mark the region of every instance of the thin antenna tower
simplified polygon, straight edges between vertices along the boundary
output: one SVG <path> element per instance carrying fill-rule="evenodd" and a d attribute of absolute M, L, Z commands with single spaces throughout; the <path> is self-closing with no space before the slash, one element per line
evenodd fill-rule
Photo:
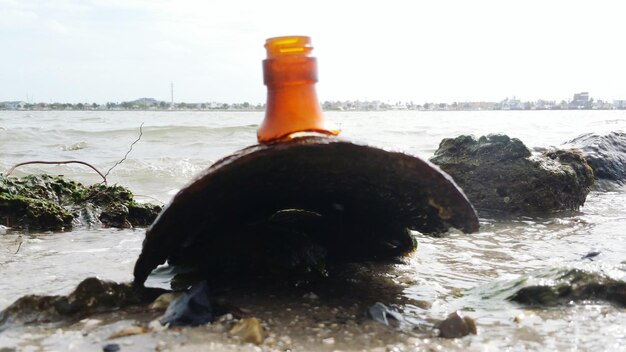
<path fill-rule="evenodd" d="M 171 91 L 171 107 L 175 106 L 174 105 L 174 85 L 172 81 L 170 85 Z"/>

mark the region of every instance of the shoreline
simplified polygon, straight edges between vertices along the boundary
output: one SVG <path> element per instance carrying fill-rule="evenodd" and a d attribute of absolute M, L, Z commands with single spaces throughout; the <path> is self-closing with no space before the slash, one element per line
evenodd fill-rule
<path fill-rule="evenodd" d="M 265 112 L 265 109 L 252 110 L 236 109 L 0 109 L 0 112 L 30 112 L 34 111 L 41 112 L 252 112 Z M 359 112 L 382 112 L 386 113 L 393 112 L 455 112 L 503 112 L 522 111 L 526 112 L 539 111 L 626 111 L 626 109 L 605 109 L 430 109 L 426 110 L 422 109 L 407 109 L 369 110 L 365 109 L 345 110 L 338 110 L 334 109 L 322 111 L 326 113 L 331 112 L 344 112 L 348 113 Z"/>

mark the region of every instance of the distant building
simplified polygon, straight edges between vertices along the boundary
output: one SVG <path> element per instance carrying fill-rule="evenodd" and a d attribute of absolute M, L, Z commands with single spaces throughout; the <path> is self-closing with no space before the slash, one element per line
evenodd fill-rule
<path fill-rule="evenodd" d="M 514 97 L 511 99 L 507 98 L 500 102 L 500 103 L 496 104 L 496 109 L 507 110 L 519 110 L 523 109 L 523 106 L 520 100 Z"/>
<path fill-rule="evenodd" d="M 613 107 L 616 109 L 626 109 L 626 100 L 614 100 L 613 103 Z"/>
<path fill-rule="evenodd" d="M 539 110 L 549 110 L 553 109 L 558 108 L 556 102 L 554 101 L 548 101 L 539 99 L 535 104 L 534 109 Z"/>
<path fill-rule="evenodd" d="M 22 101 L 7 101 L 3 102 L 0 102 L 0 109 L 15 110 L 23 109 L 27 104 L 26 102 Z"/>
<path fill-rule="evenodd" d="M 575 94 L 574 95 L 573 100 L 571 101 L 569 105 L 570 109 L 587 109 L 591 108 L 591 103 L 588 92 L 583 92 Z"/>

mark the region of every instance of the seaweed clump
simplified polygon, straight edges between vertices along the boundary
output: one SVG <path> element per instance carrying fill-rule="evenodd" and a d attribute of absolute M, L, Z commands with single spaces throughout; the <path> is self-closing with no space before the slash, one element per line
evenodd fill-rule
<path fill-rule="evenodd" d="M 27 228 L 33 230 L 65 230 L 77 225 L 118 227 L 127 228 L 138 226 L 147 226 L 154 220 L 162 208 L 152 204 L 139 204 L 135 201 L 132 193 L 127 188 L 117 185 L 109 186 L 101 184 L 86 186 L 60 176 L 42 175 L 30 175 L 18 178 L 0 175 L 0 225 L 16 228 Z"/>

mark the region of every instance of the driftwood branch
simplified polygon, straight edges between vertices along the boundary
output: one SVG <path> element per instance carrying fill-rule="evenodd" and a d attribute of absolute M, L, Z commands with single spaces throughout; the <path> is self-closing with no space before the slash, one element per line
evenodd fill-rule
<path fill-rule="evenodd" d="M 139 135 L 137 139 L 131 144 L 129 149 L 121 160 L 120 160 L 107 171 L 104 176 L 105 180 L 105 184 L 106 182 L 106 178 L 112 170 L 126 160 L 128 156 L 131 152 L 133 150 L 133 146 L 140 140 L 143 134 L 143 132 L 142 128 L 144 124 L 144 122 L 142 122 L 139 128 Z"/>
<path fill-rule="evenodd" d="M 71 161 L 31 161 L 19 163 L 13 166 L 5 175 L 8 176 L 17 168 L 24 165 L 33 164 L 51 164 L 55 165 L 60 164 L 70 164 L 74 163 L 77 164 L 81 164 L 89 167 L 99 174 L 103 179 L 103 181 L 106 185 L 107 181 L 106 176 L 101 173 L 97 168 L 87 162 L 70 160 Z"/>
<path fill-rule="evenodd" d="M 29 161 L 16 164 L 9 169 L 6 174 L 7 177 L 17 168 L 21 166 L 32 164 L 50 164 L 54 165 L 63 164 L 81 164 L 89 167 L 99 174 L 102 178 L 105 185 L 107 184 L 107 177 L 112 170 L 117 166 L 126 160 L 128 156 L 131 152 L 133 150 L 133 146 L 140 140 L 143 134 L 142 128 L 145 122 L 142 122 L 139 129 L 139 135 L 137 139 L 131 144 L 129 149 L 121 160 L 120 160 L 114 165 L 104 174 L 103 174 L 95 167 L 87 162 L 70 160 L 66 161 Z"/>

